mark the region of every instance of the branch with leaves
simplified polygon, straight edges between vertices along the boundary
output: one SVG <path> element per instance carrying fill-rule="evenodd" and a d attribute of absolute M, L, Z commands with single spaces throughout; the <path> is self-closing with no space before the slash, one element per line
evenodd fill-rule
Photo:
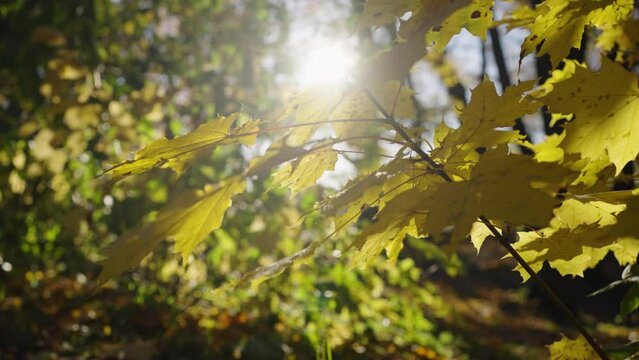
<path fill-rule="evenodd" d="M 273 174 L 271 187 L 288 187 L 294 196 L 315 183 L 326 172 L 334 169 L 340 152 L 366 153 L 357 147 L 363 141 L 394 143 L 403 147 L 393 155 L 381 154 L 380 158 L 391 156 L 391 160 L 349 182 L 341 191 L 318 204 L 318 209 L 335 224 L 327 236 L 310 242 L 299 252 L 249 273 L 225 288 L 264 281 L 312 255 L 330 238 L 352 224 L 367 209 L 376 208 L 375 217 L 352 239 L 352 247 L 357 249 L 352 266 L 365 264 L 385 250 L 392 262 L 396 260 L 407 235 L 431 240 L 451 253 L 469 236 L 478 251 L 486 237 L 494 237 L 517 262 L 524 281 L 531 277 L 550 299 L 576 327 L 597 356 L 607 360 L 607 355 L 576 317 L 536 273 L 545 262 L 564 275 L 581 276 L 611 251 L 621 265 L 635 264 L 639 253 L 639 228 L 633 220 L 639 210 L 639 195 L 636 191 L 614 192 L 602 191 L 603 186 L 639 155 L 639 88 L 636 75 L 627 69 L 636 61 L 636 21 L 632 17 L 633 1 L 585 1 L 549 0 L 532 9 L 521 5 L 498 22 L 493 21 L 492 0 L 418 2 L 371 0 L 366 2 L 358 26 L 378 26 L 399 21 L 398 40 L 388 52 L 363 61 L 356 85 L 302 91 L 289 101 L 284 117 L 263 123 L 235 114 L 206 123 L 189 134 L 170 140 L 162 139 L 148 145 L 132 159 L 105 172 L 114 181 L 158 167 L 169 167 L 180 173 L 188 163 L 220 146 L 253 145 L 261 135 L 275 138 L 266 155 L 253 159 L 242 174 L 237 174 L 216 185 L 180 197 L 162 208 L 154 221 L 122 237 L 109 249 L 100 283 L 138 264 L 162 239 L 173 238 L 185 262 L 195 247 L 212 231 L 220 227 L 234 196 L 244 191 L 246 180 Z M 413 92 L 400 84 L 416 61 L 423 58 L 425 51 L 442 51 L 453 36 L 464 29 L 484 39 L 489 32 L 495 37 L 497 24 L 506 24 L 509 29 L 525 28 L 532 32 L 523 43 L 521 55 L 549 55 L 555 70 L 541 86 L 533 80 L 510 86 L 501 63 L 503 92 L 500 96 L 488 77 L 473 89 L 470 101 L 459 113 L 459 126 L 452 128 L 441 122 L 431 137 L 423 126 L 405 127 L 400 119 L 416 119 Z M 562 133 L 548 136 L 543 143 L 533 144 L 516 130 L 519 119 L 545 106 L 554 114 L 570 118 Z M 601 69 L 594 70 L 581 63 L 565 59 L 571 48 L 579 48 L 583 27 L 599 29 L 597 43 L 603 52 L 618 47 L 626 56 L 614 60 L 603 59 Z M 530 149 L 530 155 L 519 155 L 508 152 L 509 145 Z M 572 343 L 567 340 L 555 348 L 566 352 Z M 341 150 L 334 147 L 344 143 L 358 150 Z M 406 20 L 396 20 L 410 10 L 411 16 Z M 419 145 L 423 142 L 432 144 L 427 151 Z M 319 136 L 326 127 L 332 136 Z M 409 153 L 417 153 L 418 162 Z"/>

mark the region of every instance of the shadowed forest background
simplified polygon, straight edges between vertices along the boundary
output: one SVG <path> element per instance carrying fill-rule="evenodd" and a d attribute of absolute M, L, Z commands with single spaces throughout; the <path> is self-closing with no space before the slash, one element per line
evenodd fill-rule
<path fill-rule="evenodd" d="M 633 155 L 616 161 L 611 139 L 590 146 L 606 148 L 611 158 L 591 160 L 583 149 L 570 152 L 571 126 L 588 116 L 548 110 L 581 95 L 544 102 L 564 74 L 611 66 L 623 70 L 632 90 L 614 91 L 639 99 L 637 87 L 638 42 L 637 5 L 632 1 L 534 1 L 465 1 L 438 18 L 415 40 L 404 33 L 419 17 L 437 13 L 433 1 L 289 0 L 73 0 L 61 1 L 9 0 L 0 4 L 0 359 L 536 359 L 550 356 L 548 345 L 580 334 L 532 280 L 521 283 L 524 273 L 488 231 L 477 244 L 477 212 L 459 242 L 448 226 L 443 235 L 417 233 L 400 226 L 393 232 L 365 233 L 385 221 L 383 205 L 358 196 L 345 199 L 360 179 L 380 179 L 393 172 L 438 174 L 438 167 L 428 169 L 408 140 L 400 138 L 398 126 L 379 129 L 358 113 L 389 121 L 391 115 L 413 140 L 438 161 L 457 183 L 465 182 L 469 168 L 451 168 L 458 150 L 464 162 L 481 164 L 485 153 L 515 154 L 535 164 L 559 164 L 582 176 L 560 184 L 534 187 L 552 194 L 544 225 L 515 224 L 497 214 L 486 214 L 503 231 L 521 232 L 516 241 L 528 241 L 524 234 L 556 222 L 567 201 L 608 201 L 620 225 L 633 223 L 637 209 L 635 145 L 622 145 Z M 615 243 L 590 238 L 608 218 L 600 213 L 593 222 L 569 227 L 583 243 L 568 257 L 543 256 L 554 243 L 546 244 L 533 267 L 614 359 L 631 358 L 639 349 L 639 270 L 636 266 L 639 228 L 610 233 Z M 454 153 L 441 156 L 445 136 L 469 123 L 476 92 L 504 100 L 529 79 L 531 87 L 516 94 L 542 99 L 510 119 L 512 126 L 494 125 L 488 143 L 478 140 L 470 150 L 459 144 Z M 162 217 L 171 204 L 230 187 L 234 181 L 243 184 L 217 218 L 222 223 L 190 246 L 171 241 L 173 232 L 139 225 L 191 216 L 186 210 Z M 177 166 L 162 156 L 143 170 L 135 168 L 145 146 L 161 138 L 175 139 L 216 121 L 229 120 L 229 136 Z M 97 284 L 109 246 L 128 235 L 158 240 L 138 266 L 105 267 L 107 283 Z M 552 11 L 572 7 L 569 14 L 584 23 L 551 26 L 550 34 L 571 31 L 580 36 L 554 39 L 534 23 Z M 331 105 L 323 96 L 364 81 L 366 91 Z M 626 7 L 628 15 L 608 30 L 598 18 L 613 6 Z M 581 350 L 557 346 L 556 359 L 580 359 L 579 350 L 592 355 L 585 341 Z M 310 244 L 313 256 L 269 269 L 278 259 L 294 256 Z M 304 117 L 335 121 L 302 135 Z M 380 184 L 372 180 L 359 186 L 390 191 L 409 182 Z M 329 147 L 330 157 L 303 158 L 309 148 Z M 274 149 L 287 149 L 292 155 L 278 162 L 269 157 Z M 532 41 L 530 28 L 550 37 L 543 43 Z M 420 48 L 418 54 L 394 52 L 403 45 Z M 626 121 L 637 128 L 639 113 L 636 109 Z M 396 75 L 406 58 L 412 71 Z M 322 106 L 341 111 L 338 117 L 326 115 Z M 353 215 L 343 229 L 338 227 L 344 213 Z M 565 54 L 557 55 L 556 44 L 567 47 Z M 377 75 L 391 81 L 377 87 Z M 353 141 L 332 146 L 346 136 Z M 419 228 L 419 211 L 411 211 Z M 342 119 L 357 124 L 341 127 Z"/>

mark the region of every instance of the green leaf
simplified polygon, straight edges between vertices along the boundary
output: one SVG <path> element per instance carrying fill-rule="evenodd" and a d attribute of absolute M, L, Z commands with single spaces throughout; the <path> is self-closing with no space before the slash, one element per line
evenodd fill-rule
<path fill-rule="evenodd" d="M 620 312 L 622 316 L 626 316 L 639 308 L 639 284 L 634 284 L 628 291 L 624 297 L 621 304 L 621 308 Z"/>

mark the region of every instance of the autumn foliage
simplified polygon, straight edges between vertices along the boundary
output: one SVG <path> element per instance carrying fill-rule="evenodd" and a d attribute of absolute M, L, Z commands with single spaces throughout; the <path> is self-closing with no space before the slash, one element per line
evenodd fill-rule
<path fill-rule="evenodd" d="M 181 136 L 149 140 L 131 159 L 115 164 L 104 161 L 96 183 L 107 189 L 138 176 L 166 176 L 156 168 L 171 169 L 179 180 L 194 164 L 215 154 L 237 154 L 239 149 L 269 144 L 265 151 L 217 173 L 205 182 L 179 192 L 119 236 L 104 252 L 97 284 L 104 286 L 127 270 L 134 270 L 167 239 L 185 267 L 212 237 L 234 251 L 242 252 L 226 232 L 227 213 L 235 214 L 252 201 L 261 223 L 243 221 L 243 226 L 268 227 L 268 222 L 284 221 L 288 227 L 315 227 L 312 236 L 292 235 L 287 249 L 268 259 L 218 282 L 212 296 L 229 297 L 236 292 L 258 289 L 290 268 L 292 278 L 316 258 L 331 257 L 328 271 L 373 273 L 382 265 L 392 270 L 403 266 L 405 242 L 424 243 L 443 258 L 454 259 L 459 248 L 470 241 L 478 253 L 487 242 L 499 242 L 518 261 L 515 269 L 525 283 L 546 265 L 565 276 L 581 277 L 611 253 L 619 265 L 634 269 L 639 253 L 639 192 L 631 188 L 613 192 L 613 185 L 633 168 L 639 152 L 639 81 L 633 69 L 639 59 L 639 28 L 633 0 L 547 0 L 533 7 L 524 2 L 512 2 L 498 20 L 493 13 L 495 3 L 487 0 L 413 1 L 370 0 L 363 2 L 351 33 L 387 26 L 398 28 L 390 48 L 362 58 L 347 83 L 299 89 L 283 100 L 283 106 L 259 121 L 249 111 L 220 113 Z M 466 31 L 482 39 L 496 26 L 530 31 L 521 47 L 520 61 L 529 54 L 547 60 L 550 71 L 503 88 L 486 77 L 470 92 L 469 101 L 457 101 L 453 107 L 454 119 L 429 118 L 416 106 L 415 93 L 408 80 L 416 62 L 439 60 L 454 35 Z M 323 175 L 336 169 L 339 159 L 349 152 L 363 154 L 366 160 L 357 164 L 357 175 L 336 191 L 313 196 L 303 211 L 289 216 L 286 203 L 308 202 L 308 194 Z M 552 358 L 588 359 L 599 355 L 582 337 L 573 340 L 565 338 L 549 346 Z M 521 125 L 523 117 L 543 113 L 550 130 L 542 141 L 533 141 Z M 80 118 L 83 125 L 96 115 L 90 104 L 79 104 L 65 111 L 64 122 L 71 129 Z M 639 284 L 633 283 L 620 306 L 623 317 L 639 308 Z M 61 79 L 76 80 L 88 74 L 81 66 L 59 63 L 65 70 L 57 73 Z M 571 55 L 583 46 L 585 36 L 594 46 L 595 60 L 587 61 Z M 259 199 L 282 196 L 270 210 L 259 210 Z M 54 152 L 36 154 L 54 168 Z M 439 349 L 422 357 L 453 356 Z M 330 341 L 317 338 L 312 344 L 330 348 Z M 224 257 L 224 250 L 215 250 L 219 261 Z M 35 141 L 47 135 L 41 129 Z M 148 114 L 155 107 L 146 103 Z M 379 265 L 382 252 L 387 258 Z"/>

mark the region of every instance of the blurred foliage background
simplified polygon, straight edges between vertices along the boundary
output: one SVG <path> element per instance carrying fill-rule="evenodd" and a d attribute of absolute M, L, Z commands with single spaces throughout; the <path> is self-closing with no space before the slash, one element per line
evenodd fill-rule
<path fill-rule="evenodd" d="M 496 261 L 502 256 L 498 249 L 487 249 L 479 259 L 470 246 L 451 258 L 422 242 L 410 242 L 395 265 L 380 257 L 367 271 L 348 269 L 343 243 L 338 237 L 306 264 L 254 287 L 225 291 L 213 290 L 255 268 L 302 249 L 305 240 L 327 234 L 313 206 L 327 188 L 317 187 L 305 191 L 299 201 L 290 201 L 285 190 L 263 193 L 269 182 L 254 181 L 227 214 L 223 228 L 214 232 L 183 268 L 167 241 L 134 272 L 121 276 L 97 292 L 95 286 L 102 249 L 124 231 L 133 227 L 172 197 L 238 172 L 251 159 L 251 148 L 220 148 L 188 169 L 180 179 L 165 170 L 131 178 L 110 187 L 97 176 L 156 138 L 181 135 L 218 114 L 242 111 L 261 118 L 276 118 L 289 87 L 294 55 L 289 48 L 292 24 L 305 16 L 320 31 L 344 31 L 360 8 L 349 1 L 305 2 L 278 0 L 135 0 L 55 1 L 11 0 L 0 4 L 0 354 L 5 358 L 260 359 L 307 358 L 535 358 L 546 353 L 543 345 L 552 341 L 558 332 L 571 333 L 526 286 L 517 288 L 518 277 Z M 602 320 L 600 330 L 615 338 L 627 338 L 632 330 L 615 316 L 618 303 L 609 302 L 607 310 L 591 314 Z M 432 67 L 451 90 L 460 85 L 443 58 L 432 59 Z M 382 48 L 389 42 L 383 37 L 360 34 L 366 46 Z M 326 5 L 337 14 L 312 22 L 314 13 Z M 446 103 L 422 109 L 427 114 L 440 114 L 455 105 Z M 356 164 L 366 167 L 366 157 Z"/>

